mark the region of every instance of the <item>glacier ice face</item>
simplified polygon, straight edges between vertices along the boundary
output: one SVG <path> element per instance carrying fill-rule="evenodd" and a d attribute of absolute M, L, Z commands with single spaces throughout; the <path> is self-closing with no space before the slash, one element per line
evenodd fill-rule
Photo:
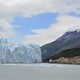
<path fill-rule="evenodd" d="M 2 39 L 1 37 L 0 42 L 0 63 L 41 63 L 42 62 L 41 51 L 40 47 L 38 45 L 34 44 L 25 44 L 27 45 L 23 44 L 14 44 L 10 43 L 7 39 Z"/>
<path fill-rule="evenodd" d="M 22 45 L 14 49 L 13 54 L 14 61 L 17 63 L 21 63 L 19 62 L 24 63 L 22 62 L 27 63 L 37 63 L 41 62 L 41 51 L 39 46 L 37 45 L 30 44 L 26 45 Z"/>

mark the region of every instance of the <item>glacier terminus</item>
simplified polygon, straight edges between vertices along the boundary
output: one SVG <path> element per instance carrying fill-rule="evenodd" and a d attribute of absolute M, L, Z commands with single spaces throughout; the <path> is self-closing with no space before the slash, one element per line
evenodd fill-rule
<path fill-rule="evenodd" d="M 41 63 L 42 61 L 42 59 L 41 54 L 42 56 L 40 46 L 35 44 L 20 44 L 12 43 L 9 41 L 7 40 L 9 39 L 4 38 L 0 38 L 0 63 Z"/>

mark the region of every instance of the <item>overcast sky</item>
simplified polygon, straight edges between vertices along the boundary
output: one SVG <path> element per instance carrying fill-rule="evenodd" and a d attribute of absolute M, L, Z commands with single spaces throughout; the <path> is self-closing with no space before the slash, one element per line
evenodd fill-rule
<path fill-rule="evenodd" d="M 47 43 L 51 42 L 55 40 L 59 37 L 65 32 L 71 30 L 80 29 L 80 0 L 0 0 L 0 37 L 9 38 L 14 41 L 17 42 L 23 42 L 28 43 L 28 42 L 33 43 L 40 44 L 38 45 L 43 45 Z"/>

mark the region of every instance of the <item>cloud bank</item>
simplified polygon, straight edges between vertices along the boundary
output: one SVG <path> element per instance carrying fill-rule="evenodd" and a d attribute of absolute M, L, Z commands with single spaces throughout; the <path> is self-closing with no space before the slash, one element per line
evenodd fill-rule
<path fill-rule="evenodd" d="M 7 38 L 15 36 L 15 32 L 14 32 L 11 24 L 6 21 L 2 19 L 0 21 L 0 37 L 4 37 Z"/>
<path fill-rule="evenodd" d="M 80 29 L 80 25 L 79 27 L 80 23 L 80 18 L 75 17 L 71 16 L 64 16 L 66 15 L 62 16 L 64 15 L 60 16 L 57 18 L 57 22 L 56 23 L 51 25 L 49 28 L 45 29 L 32 30 L 35 34 L 36 32 L 36 35 L 26 36 L 25 41 L 27 41 L 40 44 L 40 45 L 44 45 L 45 44 L 53 41 L 57 39 L 58 38 L 67 31 L 72 31 L 76 29 Z"/>
<path fill-rule="evenodd" d="M 0 24 L 1 22 L 0 27 L 0 36 L 7 37 L 11 37 L 15 35 L 16 34 L 14 30 L 13 25 L 11 25 L 11 22 L 15 20 L 13 19 L 17 16 L 32 17 L 30 16 L 35 15 L 46 12 L 57 13 L 59 13 L 60 16 L 57 18 L 57 22 L 58 23 L 54 24 L 47 29 L 43 30 L 39 29 L 41 30 L 31 30 L 35 33 L 37 34 L 35 35 L 26 36 L 26 39 L 24 40 L 27 40 L 31 42 L 36 42 L 41 44 L 41 45 L 49 42 L 56 39 L 57 38 L 64 32 L 67 31 L 65 30 L 71 27 L 73 28 L 73 26 L 78 26 L 80 25 L 79 22 L 80 22 L 79 18 L 68 16 L 66 16 L 66 13 L 74 12 L 79 15 L 80 15 L 80 0 L 0 0 Z"/>
<path fill-rule="evenodd" d="M 12 17 L 19 16 L 30 16 L 35 15 L 41 13 L 47 12 L 51 12 L 62 13 L 62 14 L 72 12 L 77 12 L 75 13 L 80 14 L 80 0 L 0 0 L 0 17 L 7 19 L 14 18 Z"/>

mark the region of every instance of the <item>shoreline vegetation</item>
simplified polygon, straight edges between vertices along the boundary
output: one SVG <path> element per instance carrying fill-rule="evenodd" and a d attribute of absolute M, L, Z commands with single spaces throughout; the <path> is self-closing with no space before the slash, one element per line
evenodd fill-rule
<path fill-rule="evenodd" d="M 76 64 L 80 65 L 80 56 L 75 56 L 77 57 L 66 58 L 62 57 L 56 60 L 50 60 L 49 63 L 53 63 L 64 64 Z"/>
<path fill-rule="evenodd" d="M 68 49 L 60 53 L 55 55 L 48 59 L 50 60 L 46 61 L 49 63 L 53 63 L 64 64 L 76 64 L 80 65 L 80 48 L 74 48 L 72 49 Z"/>

